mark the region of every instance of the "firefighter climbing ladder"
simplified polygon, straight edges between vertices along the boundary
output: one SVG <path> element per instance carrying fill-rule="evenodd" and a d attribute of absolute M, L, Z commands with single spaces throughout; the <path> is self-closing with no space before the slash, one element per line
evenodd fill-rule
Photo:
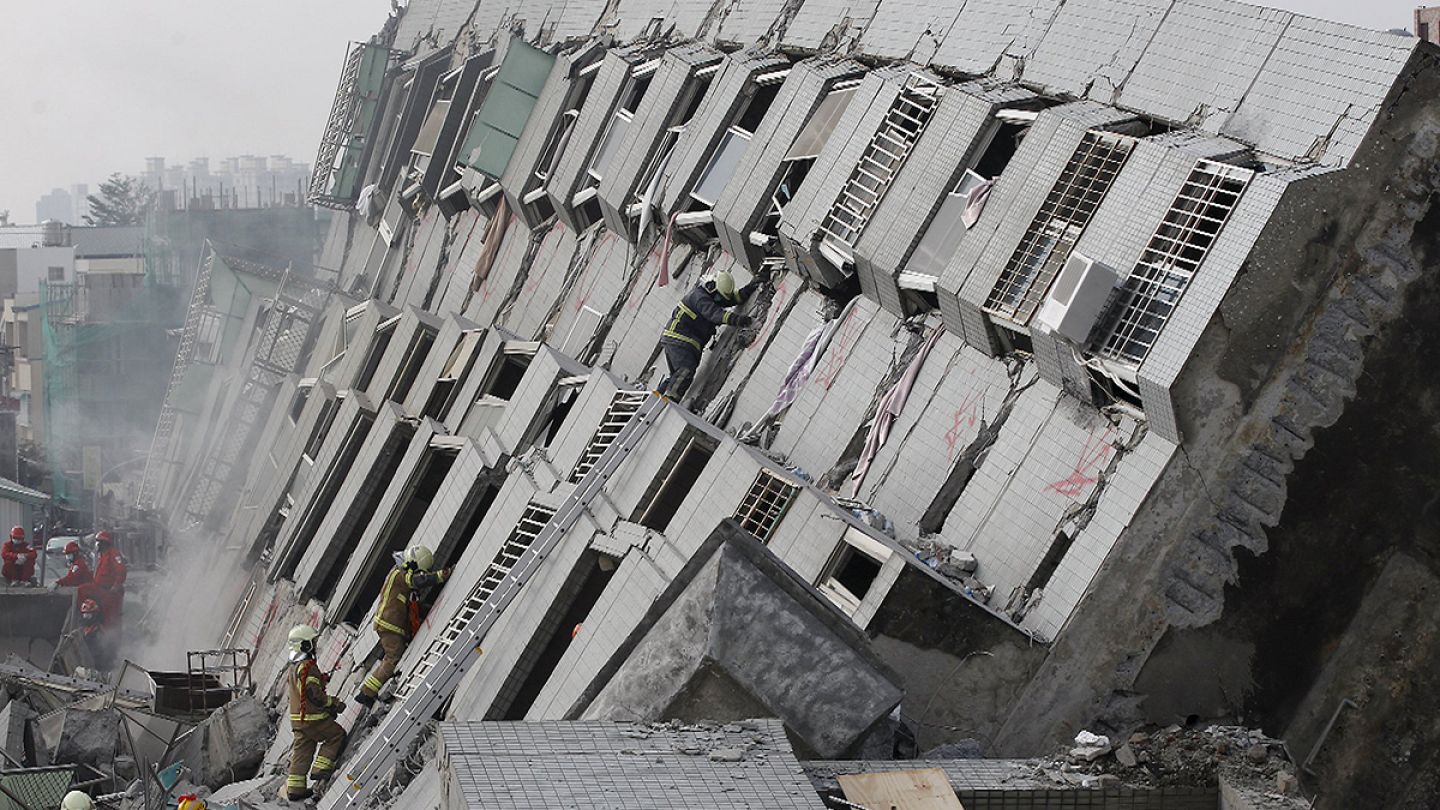
<path fill-rule="evenodd" d="M 517 559 L 496 587 L 477 590 L 440 634 L 449 643 L 432 646 L 419 661 L 400 698 L 343 768 L 342 778 L 336 779 L 319 805 L 325 810 L 366 806 L 380 782 L 406 752 L 423 727 L 451 696 L 474 662 L 484 637 L 546 558 L 603 489 L 610 478 L 631 453 L 666 406 L 663 398 L 650 394 L 615 439 Z M 476 597 L 483 600 L 479 605 L 470 604 Z"/>

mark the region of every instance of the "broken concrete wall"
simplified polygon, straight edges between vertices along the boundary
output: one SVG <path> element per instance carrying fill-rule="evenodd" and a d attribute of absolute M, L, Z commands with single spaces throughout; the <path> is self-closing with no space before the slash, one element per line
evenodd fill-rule
<path fill-rule="evenodd" d="M 619 651 L 570 714 L 581 719 L 655 719 L 667 716 L 692 721 L 705 712 L 711 720 L 739 720 L 728 711 L 752 712 L 759 707 L 780 718 L 810 749 L 830 758 L 843 752 L 901 699 L 895 676 L 870 651 L 862 635 L 814 591 L 734 523 L 719 526 Z"/>

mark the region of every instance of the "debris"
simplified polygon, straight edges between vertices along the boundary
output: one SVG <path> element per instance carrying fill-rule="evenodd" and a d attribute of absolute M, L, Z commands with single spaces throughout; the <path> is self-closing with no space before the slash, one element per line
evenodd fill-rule
<path fill-rule="evenodd" d="M 183 757 L 192 769 L 191 778 L 197 783 L 215 789 L 225 784 L 246 778 L 256 771 L 270 745 L 274 731 L 268 712 L 255 698 L 247 695 L 238 698 L 213 713 L 197 727 L 185 746 Z"/>
<path fill-rule="evenodd" d="M 708 759 L 713 762 L 739 762 L 745 760 L 745 753 L 744 749 L 731 747 L 715 749 L 709 752 Z"/>
<path fill-rule="evenodd" d="M 113 709 L 92 711 L 72 708 L 63 710 L 63 718 L 58 740 L 51 754 L 51 762 L 84 764 L 97 768 L 109 768 L 114 760 L 119 746 L 120 726 L 119 712 Z"/>
<path fill-rule="evenodd" d="M 1290 795 L 1296 793 L 1299 788 L 1299 783 L 1297 778 L 1294 773 L 1288 770 L 1282 770 L 1276 774 L 1276 787 L 1277 791 L 1284 795 Z"/>
<path fill-rule="evenodd" d="M 1088 762 L 1092 762 L 1108 754 L 1113 750 L 1108 737 L 1081 730 L 1075 737 L 1075 747 L 1070 750 L 1070 755 L 1072 759 Z"/>
<path fill-rule="evenodd" d="M 1115 751 L 1116 760 L 1122 765 L 1128 768 L 1135 768 L 1138 764 L 1138 759 L 1128 741 Z"/>
<path fill-rule="evenodd" d="M 1245 758 L 1251 763 L 1257 765 L 1263 765 L 1269 760 L 1269 753 L 1265 745 L 1256 743 L 1245 750 Z"/>

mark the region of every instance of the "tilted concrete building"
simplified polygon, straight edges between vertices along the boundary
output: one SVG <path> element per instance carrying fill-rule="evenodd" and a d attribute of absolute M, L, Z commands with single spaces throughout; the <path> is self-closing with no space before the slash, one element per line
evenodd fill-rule
<path fill-rule="evenodd" d="M 1368 658 L 1391 632 L 1433 627 L 1433 393 L 1422 363 L 1437 327 L 1422 313 L 1436 282 L 1440 50 L 1419 41 L 1221 0 L 1009 0 L 999 3 L 827 2 L 575 3 L 414 0 L 373 39 L 348 53 L 311 193 L 338 211 L 318 266 L 333 273 L 292 296 L 299 350 L 288 368 L 264 367 L 270 413 L 154 461 L 158 501 L 191 544 L 218 544 L 252 573 L 219 596 L 236 604 L 223 641 L 257 648 L 259 672 L 277 678 L 286 626 L 308 620 L 324 628 L 322 663 L 353 689 L 376 654 L 368 617 L 393 551 L 424 541 L 455 571 L 405 658 L 401 694 L 503 579 L 658 381 L 658 331 L 682 295 L 709 272 L 769 278 L 747 309 L 756 325 L 717 338 L 682 409 L 669 406 L 499 621 L 447 711 L 452 719 L 647 719 L 668 713 L 777 715 L 809 753 L 840 757 L 876 741 L 896 703 L 922 746 L 974 737 L 993 755 L 1029 756 L 1086 729 L 1123 730 L 1138 723 L 1243 718 L 1339 767 L 1329 795 L 1385 803 L 1403 796 L 1366 794 L 1400 767 L 1365 755 L 1378 729 L 1402 726 L 1420 752 L 1440 734 L 1388 697 L 1325 736 L 1334 707 L 1381 682 L 1434 681 L 1435 649 L 1415 649 L 1378 677 Z M 779 612 L 817 622 L 806 640 L 768 633 L 756 649 L 698 651 L 646 686 L 644 658 L 695 599 L 715 599 L 715 640 L 735 630 L 713 576 L 768 581 Z M 803 672 L 826 644 L 854 658 L 831 681 L 866 697 L 843 722 L 773 684 Z M 257 375 L 254 347 L 211 384 L 231 398 Z M 707 541 L 728 517 L 765 549 Z M 913 552 L 923 542 L 927 558 L 974 570 L 944 578 Z"/>

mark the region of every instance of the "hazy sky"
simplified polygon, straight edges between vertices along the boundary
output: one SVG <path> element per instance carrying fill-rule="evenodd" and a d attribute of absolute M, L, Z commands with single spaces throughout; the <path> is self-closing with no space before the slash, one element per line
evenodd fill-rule
<path fill-rule="evenodd" d="M 32 221 L 36 199 L 53 187 L 85 182 L 93 187 L 112 171 L 139 173 L 147 156 L 158 155 L 174 160 L 247 154 L 286 154 L 305 163 L 312 162 L 348 41 L 366 38 L 383 24 L 390 0 L 56 0 L 47 3 L 3 0 L 0 34 L 0 210 L 11 209 L 13 221 Z M 1268 5 L 1379 29 L 1411 26 L 1414 0 L 1272 0 Z"/>

